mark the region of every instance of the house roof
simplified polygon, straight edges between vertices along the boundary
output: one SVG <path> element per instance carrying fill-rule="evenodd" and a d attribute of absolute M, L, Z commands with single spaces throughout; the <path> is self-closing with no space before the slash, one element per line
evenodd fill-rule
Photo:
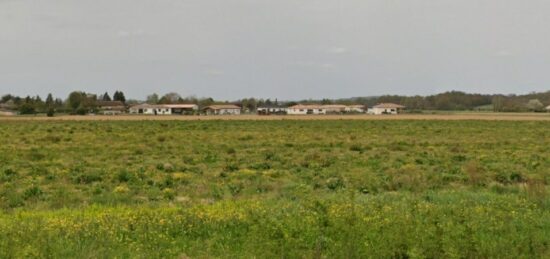
<path fill-rule="evenodd" d="M 226 104 L 228 105 L 213 105 L 205 107 L 204 109 L 210 109 L 214 110 L 225 109 L 242 109 L 239 106 L 230 104 Z"/>
<path fill-rule="evenodd" d="M 154 105 L 148 104 L 144 103 L 146 104 L 141 104 L 132 106 L 129 108 L 134 109 L 147 109 L 164 108 L 169 108 L 165 106 L 167 105 Z"/>
<path fill-rule="evenodd" d="M 300 104 L 296 105 L 289 107 L 291 109 L 322 109 L 324 108 L 320 105 L 307 105 Z"/>
<path fill-rule="evenodd" d="M 344 109 L 348 107 L 345 105 L 339 105 L 335 104 L 333 105 L 320 105 L 324 108 L 331 109 Z"/>
<path fill-rule="evenodd" d="M 334 104 L 330 105 L 323 105 L 313 104 L 307 105 L 300 104 L 289 107 L 289 108 L 294 109 L 342 109 L 342 110 L 347 108 L 350 107 L 359 107 L 363 108 L 365 106 L 359 105 L 354 105 L 350 106 Z"/>
<path fill-rule="evenodd" d="M 352 108 L 365 108 L 365 105 L 350 105 L 347 107 Z"/>
<path fill-rule="evenodd" d="M 372 107 L 375 108 L 404 108 L 406 107 L 398 104 L 392 103 L 381 103 Z"/>
<path fill-rule="evenodd" d="M 194 104 L 166 104 L 168 105 L 163 105 L 168 108 L 183 109 L 192 109 L 198 107 L 198 105 Z"/>

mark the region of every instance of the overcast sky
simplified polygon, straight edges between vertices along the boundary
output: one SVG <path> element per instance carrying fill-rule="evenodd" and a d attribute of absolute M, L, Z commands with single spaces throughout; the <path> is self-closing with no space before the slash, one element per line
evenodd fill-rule
<path fill-rule="evenodd" d="M 183 95 L 211 96 L 220 99 L 234 99 L 253 96 L 284 99 L 353 97 L 386 94 L 430 94 L 450 90 L 486 93 L 521 93 L 550 90 L 550 0 L 239 0 L 0 0 L 0 94 L 44 95 L 49 92 L 64 97 L 73 89 L 96 93 L 121 89 L 130 97 L 143 99 L 148 94 L 175 91 Z"/>

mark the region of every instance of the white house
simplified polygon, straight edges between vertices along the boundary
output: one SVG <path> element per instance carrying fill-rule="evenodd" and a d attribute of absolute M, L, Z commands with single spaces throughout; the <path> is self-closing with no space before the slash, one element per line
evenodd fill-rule
<path fill-rule="evenodd" d="M 139 104 L 141 105 L 136 105 L 129 108 L 129 113 L 132 114 L 156 115 L 167 115 L 180 114 L 178 115 L 187 114 L 192 114 L 198 110 L 198 105 L 194 104 L 171 104 L 161 105 Z"/>
<path fill-rule="evenodd" d="M 274 114 L 279 115 L 283 115 L 287 114 L 288 110 L 288 108 L 280 106 L 263 106 L 257 108 L 257 113 L 260 115 L 269 115 Z"/>
<path fill-rule="evenodd" d="M 314 115 L 321 114 L 326 114 L 327 110 L 320 105 L 303 105 L 299 104 L 289 107 L 286 112 L 290 115 L 299 115 L 316 114 Z"/>
<path fill-rule="evenodd" d="M 157 115 L 170 115 L 172 114 L 171 109 L 165 105 L 157 105 L 143 104 L 139 104 L 141 105 L 136 105 L 129 108 L 129 113 L 132 114 Z"/>
<path fill-rule="evenodd" d="M 203 109 L 207 115 L 240 115 L 241 113 L 241 108 L 238 106 L 229 104 L 227 105 L 213 105 L 206 107 Z"/>
<path fill-rule="evenodd" d="M 321 108 L 324 109 L 325 109 L 326 113 L 330 113 L 335 114 L 335 113 L 337 114 L 344 113 L 348 110 L 348 106 L 344 105 L 321 105 Z"/>
<path fill-rule="evenodd" d="M 182 114 L 180 115 L 187 114 L 194 114 L 199 108 L 199 106 L 195 104 L 169 104 L 163 105 L 171 110 L 171 114 Z"/>
<path fill-rule="evenodd" d="M 550 105 L 545 108 L 547 112 L 550 112 Z"/>
<path fill-rule="evenodd" d="M 364 113 L 365 111 L 365 106 L 363 105 L 349 105 L 351 106 L 347 106 L 346 111 L 346 112 L 359 113 Z"/>
<path fill-rule="evenodd" d="M 397 114 L 401 112 L 401 110 L 405 108 L 405 106 L 400 105 L 392 103 L 383 103 L 376 105 L 371 109 L 369 109 L 369 113 L 377 115 L 388 114 Z"/>

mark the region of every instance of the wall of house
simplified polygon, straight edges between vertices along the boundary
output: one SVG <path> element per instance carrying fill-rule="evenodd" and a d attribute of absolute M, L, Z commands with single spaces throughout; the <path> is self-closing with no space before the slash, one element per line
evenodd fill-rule
<path fill-rule="evenodd" d="M 348 108 L 347 107 L 346 112 L 354 112 L 359 113 L 363 113 L 366 111 L 362 108 L 354 107 L 350 108 Z"/>
<path fill-rule="evenodd" d="M 240 109 L 220 109 L 219 111 L 218 109 L 218 114 L 223 115 L 239 115 L 240 113 Z"/>
<path fill-rule="evenodd" d="M 398 109 L 394 108 L 372 108 L 372 113 L 376 115 L 389 114 L 398 114 Z"/>
<path fill-rule="evenodd" d="M 309 114 L 313 114 L 315 115 L 322 114 L 326 114 L 326 110 L 324 109 L 288 109 L 288 114 L 291 115 L 307 115 L 309 110 L 310 111 L 313 112 Z"/>

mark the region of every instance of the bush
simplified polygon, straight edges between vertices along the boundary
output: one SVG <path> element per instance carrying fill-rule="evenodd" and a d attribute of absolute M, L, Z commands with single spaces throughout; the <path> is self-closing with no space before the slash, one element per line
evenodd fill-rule
<path fill-rule="evenodd" d="M 345 187 L 345 185 L 342 179 L 338 177 L 331 177 L 333 178 L 329 178 L 326 182 L 326 186 L 331 190 L 335 190 L 340 189 Z"/>
<path fill-rule="evenodd" d="M 53 108 L 48 108 L 47 113 L 47 117 L 54 117 L 55 113 L 55 109 Z"/>
<path fill-rule="evenodd" d="M 39 187 L 35 186 L 31 186 L 33 187 L 30 187 L 24 191 L 23 198 L 26 200 L 33 198 L 35 198 L 41 196 L 43 192 L 42 191 Z"/>

